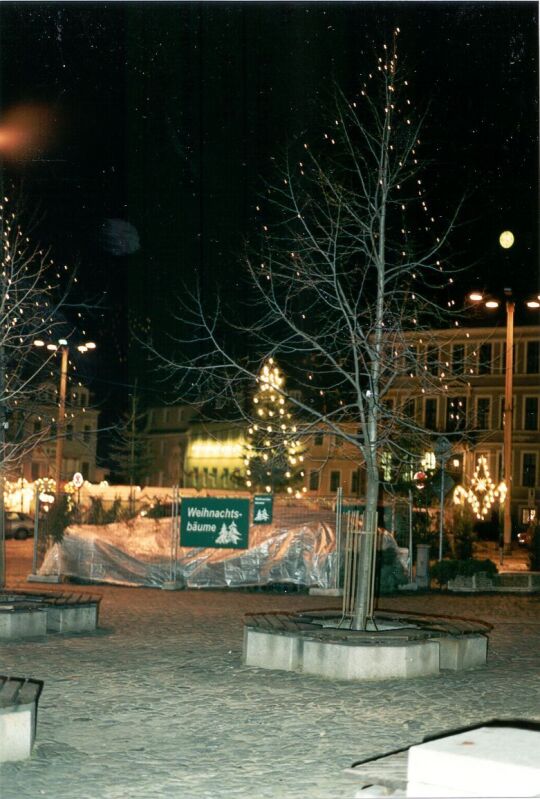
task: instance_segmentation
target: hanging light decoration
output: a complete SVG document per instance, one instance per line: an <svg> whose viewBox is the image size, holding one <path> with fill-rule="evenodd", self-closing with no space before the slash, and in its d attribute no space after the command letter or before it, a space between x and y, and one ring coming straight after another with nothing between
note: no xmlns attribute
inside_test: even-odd
<svg viewBox="0 0 540 799"><path fill-rule="evenodd" d="M479 456L475 470L470 482L470 486L468 490L459 484L454 491L453 499L455 504L464 505L466 501L470 506L477 519L481 520L485 520L491 508L496 500L504 502L506 495L506 486L503 481L496 487L490 475L487 460L484 456Z"/></svg>

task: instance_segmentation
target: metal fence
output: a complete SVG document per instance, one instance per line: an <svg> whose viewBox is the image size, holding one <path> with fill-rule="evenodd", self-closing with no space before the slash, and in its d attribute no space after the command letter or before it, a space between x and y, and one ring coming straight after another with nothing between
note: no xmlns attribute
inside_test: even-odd
<svg viewBox="0 0 540 799"><path fill-rule="evenodd" d="M250 497L249 493L221 490L209 490L199 491L172 486L155 493L147 491L141 496L103 496L79 497L76 492L70 499L70 526L87 525L97 526L126 523L131 526L138 518L153 519L157 520L167 518L171 520L169 579L175 583L178 576L178 549L180 545L180 515L182 499L186 497ZM324 524L330 532L330 541L334 537L336 554L341 551L341 520L342 492L338 491L337 495L329 497L304 497L300 499L281 495L274 495L272 527L277 531L308 526L313 528L318 524ZM35 523L33 573L37 575L54 541L51 532L51 506L38 502ZM342 557L338 554L332 561L332 582L335 589L340 587L342 576ZM59 562L58 573L62 569ZM62 554L59 548L58 557Z"/></svg>

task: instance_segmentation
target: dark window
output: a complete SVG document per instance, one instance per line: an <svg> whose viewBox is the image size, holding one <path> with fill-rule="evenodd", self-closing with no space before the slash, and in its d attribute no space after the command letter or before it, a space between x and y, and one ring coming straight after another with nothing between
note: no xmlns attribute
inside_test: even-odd
<svg viewBox="0 0 540 799"><path fill-rule="evenodd" d="M386 399L382 401L382 405L383 417L390 418L393 416L394 406L394 399Z"/></svg>
<svg viewBox="0 0 540 799"><path fill-rule="evenodd" d="M505 405L505 401L504 397L500 399L500 406L499 425L500 429L503 429L504 425Z"/></svg>
<svg viewBox="0 0 540 799"><path fill-rule="evenodd" d="M439 371L439 367L438 350L435 348L428 348L426 355L426 364L428 373L433 375L437 375Z"/></svg>
<svg viewBox="0 0 540 799"><path fill-rule="evenodd" d="M406 369L408 373L414 375L418 374L418 349L416 345L411 345L406 353Z"/></svg>
<svg viewBox="0 0 540 799"><path fill-rule="evenodd" d="M435 430L437 425L437 400L433 398L425 399L425 412L424 425L427 429L431 430Z"/></svg>
<svg viewBox="0 0 540 799"><path fill-rule="evenodd" d="M403 416L410 419L414 419L416 416L416 403L414 399L409 399L404 402L403 407Z"/></svg>
<svg viewBox="0 0 540 799"><path fill-rule="evenodd" d="M360 495L364 487L363 482L363 474L360 468L356 468L351 474L351 493L357 496Z"/></svg>
<svg viewBox="0 0 540 799"><path fill-rule="evenodd" d="M525 430L534 431L538 430L538 397L525 397L525 411L524 428Z"/></svg>
<svg viewBox="0 0 540 799"><path fill-rule="evenodd" d="M83 438L84 442L87 443L90 441L90 433L91 429L89 425L85 425L84 427Z"/></svg>
<svg viewBox="0 0 540 799"><path fill-rule="evenodd" d="M479 374L491 374L492 370L492 347L491 343L485 343L480 346L479 354L478 369Z"/></svg>
<svg viewBox="0 0 540 799"><path fill-rule="evenodd" d="M39 420L35 420L37 421L34 421L33 428L34 434L39 434L41 430L41 423Z"/></svg>
<svg viewBox="0 0 540 799"><path fill-rule="evenodd" d="M490 417L490 398L480 398L477 400L476 427L483 430L489 429L490 425L489 417Z"/></svg>
<svg viewBox="0 0 540 799"><path fill-rule="evenodd" d="M89 480L89 463L87 462L82 462L81 467L81 473L82 475L85 480Z"/></svg>
<svg viewBox="0 0 540 799"><path fill-rule="evenodd" d="M315 470L311 470L309 476L309 491L317 491L319 488L319 471Z"/></svg>
<svg viewBox="0 0 540 799"><path fill-rule="evenodd" d="M330 476L330 491L335 492L340 487L341 477L340 470L331 471Z"/></svg>
<svg viewBox="0 0 540 799"><path fill-rule="evenodd" d="M57 425L55 421L52 421L50 427L50 437L52 438L56 438L57 434Z"/></svg>
<svg viewBox="0 0 540 799"><path fill-rule="evenodd" d="M464 344L453 344L452 347L452 372L455 374L463 374L465 370L465 348Z"/></svg>
<svg viewBox="0 0 540 799"><path fill-rule="evenodd" d="M69 440L73 440L73 425L69 423L66 427L66 439Z"/></svg>
<svg viewBox="0 0 540 799"><path fill-rule="evenodd" d="M229 470L228 468L224 468L222 472L222 479L221 477L223 487L227 487L227 486L229 482Z"/></svg>
<svg viewBox="0 0 540 799"><path fill-rule="evenodd" d="M446 427L448 431L454 431L465 428L466 420L467 405L465 397L448 397L447 402Z"/></svg>
<svg viewBox="0 0 540 799"><path fill-rule="evenodd" d="M522 487L536 487L536 454L532 453L523 453Z"/></svg>
<svg viewBox="0 0 540 799"><path fill-rule="evenodd" d="M529 341L527 344L527 350L526 373L529 374L538 374L540 370L540 341Z"/></svg>
<svg viewBox="0 0 540 799"><path fill-rule="evenodd" d="M323 444L323 433L316 433L314 437L314 446L322 446Z"/></svg>
<svg viewBox="0 0 540 799"><path fill-rule="evenodd" d="M35 462L31 462L31 477L32 481L34 481L38 479L40 475L40 464Z"/></svg>

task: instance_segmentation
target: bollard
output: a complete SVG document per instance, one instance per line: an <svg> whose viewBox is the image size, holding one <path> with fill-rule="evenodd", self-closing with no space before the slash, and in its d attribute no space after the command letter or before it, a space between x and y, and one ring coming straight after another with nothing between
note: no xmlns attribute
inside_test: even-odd
<svg viewBox="0 0 540 799"><path fill-rule="evenodd" d="M429 554L430 546L425 544L418 544L417 547L416 572L416 583L419 588L430 588L429 563Z"/></svg>

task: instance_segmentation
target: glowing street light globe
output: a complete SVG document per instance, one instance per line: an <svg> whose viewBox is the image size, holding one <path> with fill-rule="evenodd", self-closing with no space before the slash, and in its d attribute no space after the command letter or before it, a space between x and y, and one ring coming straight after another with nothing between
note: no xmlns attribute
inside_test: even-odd
<svg viewBox="0 0 540 799"><path fill-rule="evenodd" d="M512 247L514 243L515 239L513 234L510 230L505 230L500 234L499 238L499 242L500 246L504 249L508 249Z"/></svg>

